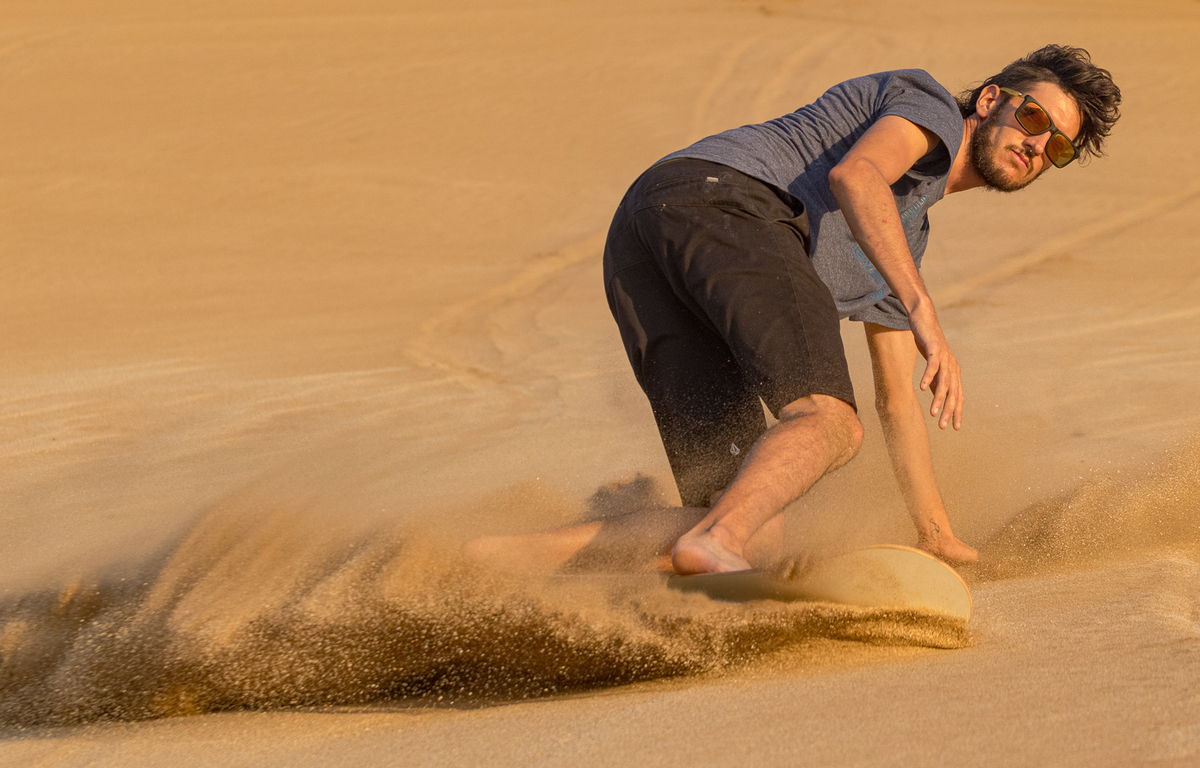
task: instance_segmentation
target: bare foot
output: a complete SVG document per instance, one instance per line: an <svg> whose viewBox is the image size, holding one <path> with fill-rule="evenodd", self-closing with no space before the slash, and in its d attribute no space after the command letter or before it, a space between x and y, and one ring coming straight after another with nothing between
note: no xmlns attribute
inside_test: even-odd
<svg viewBox="0 0 1200 768"><path fill-rule="evenodd" d="M469 560L477 565L493 569L520 572L550 572L560 567L594 536L600 524L593 524L565 530L535 534L479 537L463 544L462 552Z"/></svg>
<svg viewBox="0 0 1200 768"><path fill-rule="evenodd" d="M756 568L769 567L778 563L784 556L785 515L781 512L769 520L750 537L743 550L743 558Z"/></svg>
<svg viewBox="0 0 1200 768"><path fill-rule="evenodd" d="M977 550L953 536L944 533L937 537L919 536L917 545L919 549L930 553L951 564L973 563L978 561L978 554Z"/></svg>
<svg viewBox="0 0 1200 768"><path fill-rule="evenodd" d="M676 572L682 575L705 573L716 573L749 570L752 566L742 556L719 539L725 538L718 528L712 528L708 530L686 534L677 541L672 551L672 563Z"/></svg>
<svg viewBox="0 0 1200 768"><path fill-rule="evenodd" d="M462 547L462 553L472 564L490 569L505 570L521 566L529 561L522 555L526 548L518 536L484 536L466 542Z"/></svg>

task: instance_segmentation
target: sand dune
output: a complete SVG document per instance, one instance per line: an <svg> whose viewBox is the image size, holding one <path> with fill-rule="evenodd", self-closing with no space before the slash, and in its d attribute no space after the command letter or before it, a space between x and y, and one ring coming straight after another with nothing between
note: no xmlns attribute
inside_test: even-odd
<svg viewBox="0 0 1200 768"><path fill-rule="evenodd" d="M0 614L0 765L593 764L1190 764L1200 755L1200 553L1198 261L1200 157L1191 138L1200 106L1194 50L1200 31L1197 3L1052 0L1039 5L713 0L656 3L535 1L158 3L9 3L0 30ZM985 559L969 572L978 614L966 632L925 619L813 607L727 607L665 592L653 579L525 581L472 572L455 559L457 542L479 532L530 530L579 519L596 489L627 482L645 503L673 498L651 415L626 366L600 287L599 251L612 209L631 180L652 161L708 133L792 111L843 78L894 67L920 66L954 89L1051 40L1088 47L1126 95L1108 158L1053 173L1022 195L960 194L937 204L924 274L962 364L969 401L964 432L934 436L935 463L957 530ZM869 413L863 454L792 508L790 544L797 551L911 538L876 425ZM872 400L862 331L847 324L843 331L861 403Z"/></svg>

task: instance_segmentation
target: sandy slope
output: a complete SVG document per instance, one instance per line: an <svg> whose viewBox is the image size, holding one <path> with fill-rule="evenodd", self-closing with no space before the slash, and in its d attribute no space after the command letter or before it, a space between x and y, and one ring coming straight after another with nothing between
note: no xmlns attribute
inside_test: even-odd
<svg viewBox="0 0 1200 768"><path fill-rule="evenodd" d="M370 681L390 674L401 704L324 711L242 712L124 724L4 730L0 765L323 764L726 763L902 764L1043 762L1086 765L1200 760L1197 401L1200 392L1197 115L1200 6L1193 2L1055 2L1016 6L938 2L904 10L883 2L475 2L310 2L292 3L8 3L0 35L0 588L26 622L0 636L8 723L196 712L221 706L370 701ZM447 554L472 531L530 529L574 518L595 488L636 474L668 478L648 410L627 371L599 287L598 249L612 209L629 182L653 160L707 133L792 110L846 76L918 65L955 89L1048 41L1044 22L1059 12L1072 21L1060 41L1085 46L1119 78L1126 105L1107 159L1055 173L1016 197L969 193L939 203L924 273L966 372L968 429L935 438L939 475L961 535L991 559L971 574L979 610L968 649L930 650L938 638L879 623L868 637L900 646L847 642L847 618L767 608L739 614L658 594L565 593L543 585L473 584ZM867 413L868 444L860 457L795 506L795 547L909 538L873 418ZM862 331L844 329L861 402L871 402Z"/></svg>

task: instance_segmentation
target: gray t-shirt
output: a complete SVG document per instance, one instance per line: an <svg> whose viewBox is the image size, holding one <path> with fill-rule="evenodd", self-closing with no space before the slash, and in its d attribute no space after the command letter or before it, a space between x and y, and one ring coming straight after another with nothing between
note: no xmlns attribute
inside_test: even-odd
<svg viewBox="0 0 1200 768"><path fill-rule="evenodd" d="M684 158L702 159L726 165L787 192L804 203L811 231L811 257L817 273L830 289L842 317L908 330L907 312L857 244L829 186L828 173L873 123L886 114L900 116L935 133L943 143L915 164L892 188L913 258L919 268L927 242L929 225L926 210L944 195L950 167L963 138L963 119L953 96L924 70L908 69L874 74L849 80L832 87L817 100L792 113L764 123L740 127L704 139L663 159Z"/></svg>

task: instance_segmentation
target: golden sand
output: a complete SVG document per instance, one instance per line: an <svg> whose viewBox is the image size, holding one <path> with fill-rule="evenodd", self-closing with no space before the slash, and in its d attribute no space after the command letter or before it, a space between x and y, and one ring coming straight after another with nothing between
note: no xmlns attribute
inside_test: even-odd
<svg viewBox="0 0 1200 768"><path fill-rule="evenodd" d="M938 0L915 6L882 2L497 0L148 3L7 3L0 26L0 686L0 766L149 765L1076 765L1185 764L1200 760L1200 325L1198 70L1200 3L1057 0L1022 7ZM667 591L654 577L525 580L470 570L456 558L458 542L480 533L534 530L594 514L613 493L670 503L669 475L646 403L629 373L600 288L599 252L610 215L625 188L650 162L707 134L792 111L842 79L884 69L921 66L953 90L1050 41L1084 46L1113 73L1126 98L1106 159L1056 172L1017 196L970 192L938 203L923 272L963 369L968 405L963 433L934 435L935 463L957 534L981 548L982 564L966 571L978 612L968 629L920 617L819 606L725 606ZM912 542L873 414L862 454L790 510L790 546L809 553L848 543ZM871 378L860 328L843 328L860 402L870 403Z"/></svg>

